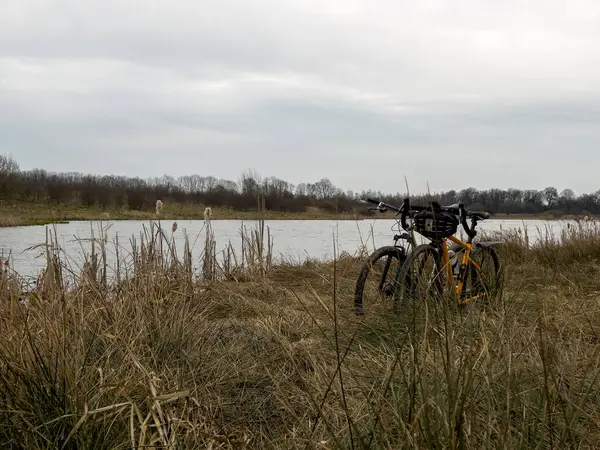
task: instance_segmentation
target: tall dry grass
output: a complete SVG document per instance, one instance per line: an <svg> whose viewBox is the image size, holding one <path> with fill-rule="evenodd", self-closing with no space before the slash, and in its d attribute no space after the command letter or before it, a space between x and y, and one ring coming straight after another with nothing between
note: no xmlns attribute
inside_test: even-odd
<svg viewBox="0 0 600 450"><path fill-rule="evenodd" d="M53 241L48 247L49 268L36 289L23 298L17 274L4 270L0 279L0 327L4 341L0 349L0 445L4 448L445 448L591 448L600 443L598 334L600 330L600 240L597 233L575 230L531 249L508 237L500 248L506 279L502 296L461 310L447 304L427 307L415 321L408 310L395 315L368 314L359 320L353 314L352 293L361 260L345 254L328 263L259 266L249 271L247 261L231 257L228 269L212 279L194 271L189 251L177 256L172 235L153 225L131 242L131 259L121 255L121 272L116 278L103 282L102 255L108 242L97 238L88 270L76 275L76 285L65 288L58 275L65 267ZM247 240L255 255L261 254L254 239Z"/></svg>

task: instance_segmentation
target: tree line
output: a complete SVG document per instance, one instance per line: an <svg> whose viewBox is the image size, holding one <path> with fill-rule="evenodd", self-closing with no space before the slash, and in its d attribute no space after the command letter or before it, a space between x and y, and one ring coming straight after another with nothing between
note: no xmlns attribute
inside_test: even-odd
<svg viewBox="0 0 600 450"><path fill-rule="evenodd" d="M304 212L313 206L329 212L367 214L367 207L359 201L369 197L400 205L405 194L364 190L360 192L345 191L337 187L327 178L312 182L295 185L275 177L262 177L254 171L243 172L237 181L221 179L211 176L189 175L176 178L168 175L146 179L131 177L108 175L103 176L70 172L54 173L41 169L21 170L17 161L11 155L0 155L0 198L4 203L25 202L47 202L53 204L80 205L105 209L126 207L132 210L153 210L158 199L168 202L216 207L226 207L240 211L256 210L259 196L264 200L266 210L285 212ZM552 186L541 190L501 189L478 190L471 187L459 191L451 190L446 192L423 194L411 194L411 203L423 204L432 199L444 204L463 202L469 208L504 214L526 214L549 213L555 215L569 214L586 215L600 214L600 190L593 193L577 195L569 188L559 192Z"/></svg>

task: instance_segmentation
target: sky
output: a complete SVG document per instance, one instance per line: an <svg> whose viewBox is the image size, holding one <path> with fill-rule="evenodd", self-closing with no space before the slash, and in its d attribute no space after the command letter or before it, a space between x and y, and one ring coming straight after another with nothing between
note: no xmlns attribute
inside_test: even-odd
<svg viewBox="0 0 600 450"><path fill-rule="evenodd" d="M469 188L573 189L577 194L600 190L600 3L596 1L389 0L143 0L21 0L3 3L0 18L0 153L13 155L23 169L44 168L51 171L125 175L145 177L195 174L237 180L248 168L298 184L328 178L341 189L395 192L419 192Z"/></svg>

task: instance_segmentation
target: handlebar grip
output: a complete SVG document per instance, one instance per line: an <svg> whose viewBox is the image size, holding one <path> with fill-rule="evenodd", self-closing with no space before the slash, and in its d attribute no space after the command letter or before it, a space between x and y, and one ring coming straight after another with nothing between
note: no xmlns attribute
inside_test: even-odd
<svg viewBox="0 0 600 450"><path fill-rule="evenodd" d="M408 231L409 227L406 221L406 219L408 212L410 208L409 200L410 199L406 198L403 200L403 204L401 208L401 224L402 228L406 231Z"/></svg>
<svg viewBox="0 0 600 450"><path fill-rule="evenodd" d="M474 238L476 234L473 229L470 228L467 222L467 213L466 211L463 203L459 203L458 208L459 208L461 223L466 233L470 238Z"/></svg>

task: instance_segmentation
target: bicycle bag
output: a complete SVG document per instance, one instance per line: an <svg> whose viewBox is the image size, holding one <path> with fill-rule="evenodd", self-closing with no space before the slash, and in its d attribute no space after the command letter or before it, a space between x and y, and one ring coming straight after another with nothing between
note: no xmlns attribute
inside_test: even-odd
<svg viewBox="0 0 600 450"><path fill-rule="evenodd" d="M413 216L413 224L415 231L427 238L433 240L437 240L449 237L453 235L458 231L459 221L457 216L448 212L426 210L418 213Z"/></svg>

